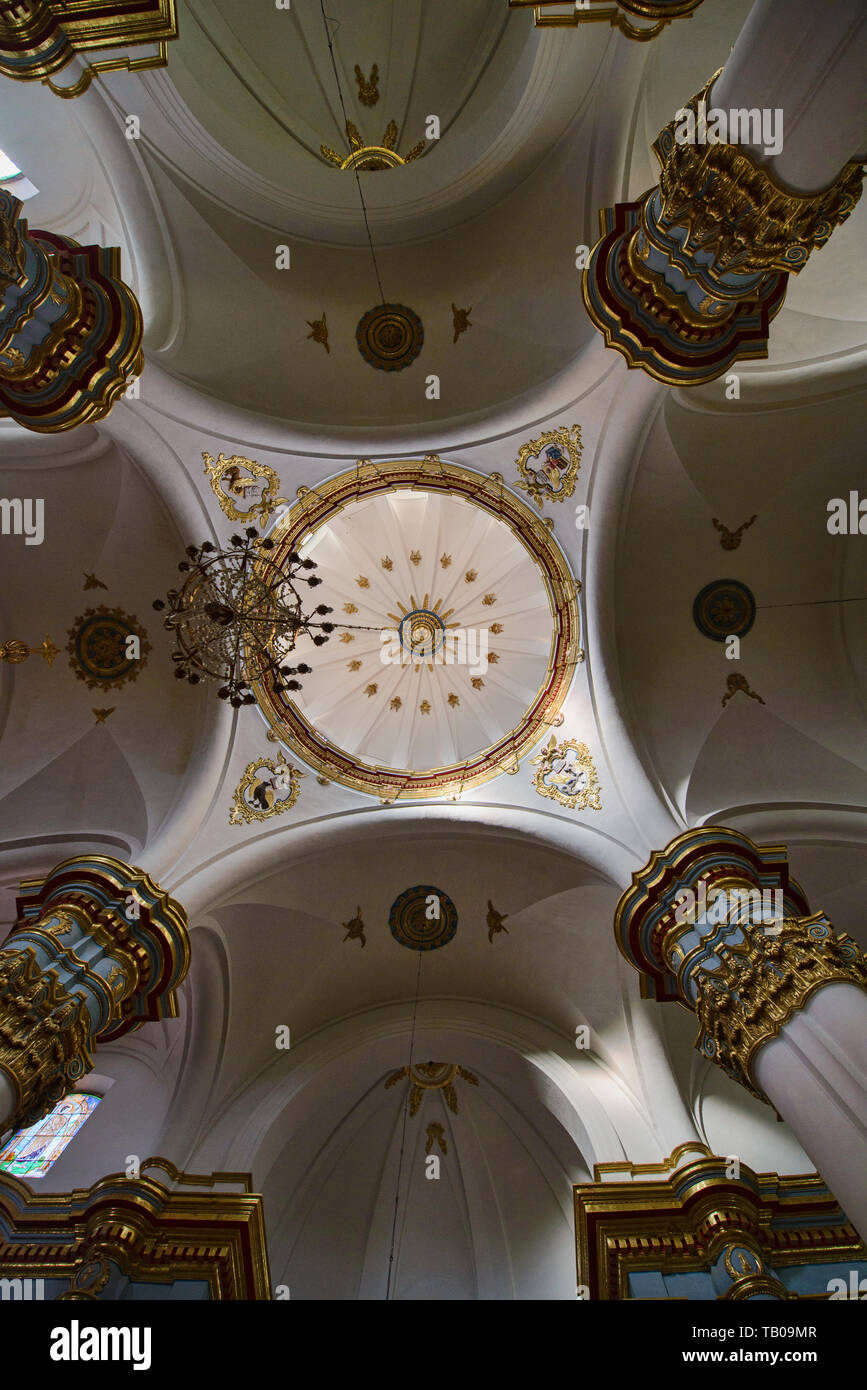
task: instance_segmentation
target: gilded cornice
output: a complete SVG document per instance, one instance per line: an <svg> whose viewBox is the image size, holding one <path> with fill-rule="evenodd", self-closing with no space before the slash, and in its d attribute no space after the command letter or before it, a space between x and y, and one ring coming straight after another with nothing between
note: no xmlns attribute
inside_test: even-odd
<svg viewBox="0 0 867 1390"><path fill-rule="evenodd" d="M7 1277L68 1278L76 1288L76 1274L86 1264L96 1261L112 1262L134 1282L161 1284L182 1280L206 1280L211 1300L268 1300L272 1297L262 1198L253 1191L249 1173L183 1174L166 1159L151 1158L141 1164L139 1177L130 1178L118 1173L104 1177L89 1188L62 1194L33 1194L25 1183L5 1173L0 1174L0 1265ZM145 1171L161 1168L174 1190ZM241 1186L241 1192L214 1191L229 1185Z"/></svg>
<svg viewBox="0 0 867 1390"><path fill-rule="evenodd" d="M166 42L178 37L176 0L106 0L0 0L0 74L22 81L40 80L58 95L71 98L82 94L100 72L124 70L134 71L166 65ZM87 63L81 76L71 87L59 88L50 79L79 53L155 44L157 53L137 58L118 57Z"/></svg>
<svg viewBox="0 0 867 1390"><path fill-rule="evenodd" d="M667 1274L705 1270L722 1258L734 1283L719 1297L736 1300L767 1292L778 1298L792 1296L764 1268L867 1259L867 1250L818 1174L784 1176L757 1172L742 1163L738 1179L726 1177L729 1159L706 1153L677 1167L680 1158L696 1145L683 1145L661 1165L601 1164L594 1173L623 1171L638 1180L584 1184L574 1186L578 1282L587 1288L590 1299L629 1300L629 1273L655 1270ZM753 1253L756 1269L745 1273L729 1267L728 1252L732 1247ZM644 1180L649 1169L656 1179Z"/></svg>

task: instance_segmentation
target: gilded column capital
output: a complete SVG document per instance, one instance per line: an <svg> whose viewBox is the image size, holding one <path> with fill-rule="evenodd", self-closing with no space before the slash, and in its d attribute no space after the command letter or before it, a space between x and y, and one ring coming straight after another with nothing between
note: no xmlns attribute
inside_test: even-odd
<svg viewBox="0 0 867 1390"><path fill-rule="evenodd" d="M847 163L830 186L814 194L801 194L783 184L746 144L719 138L722 124L730 137L749 133L751 117L763 118L761 111L718 112L706 102L718 72L662 131L652 146L661 166L659 184L632 202L600 210L601 239L594 248L582 279L582 292L589 315L610 346L621 353L631 367L639 367L666 384L686 386L711 381L740 359L766 356L770 322L783 305L788 274L800 272L812 251L825 245L836 226L847 219L861 195L864 167L859 159Z"/></svg>
<svg viewBox="0 0 867 1390"><path fill-rule="evenodd" d="M825 245L835 228L848 218L862 194L864 163L855 159L846 164L832 185L814 194L799 194L779 181L768 166L758 163L751 149L739 144L678 140L676 133L688 117L669 122L652 146L660 165L658 205L660 223L668 232L677 227L686 235L677 238L682 256L691 258L697 250L713 256L707 274L722 280L726 274L764 275L771 272L799 273L812 251ZM720 69L683 109L698 127Z"/></svg>
<svg viewBox="0 0 867 1390"><path fill-rule="evenodd" d="M70 994L61 984L55 971L39 968L32 947L16 952L0 952L0 1069L10 1078L16 1097L16 1106L12 1116L4 1118L3 1128L19 1129L33 1124L91 1069L90 1023L83 994Z"/></svg>
<svg viewBox="0 0 867 1390"><path fill-rule="evenodd" d="M33 1122L91 1068L94 1043L115 1040L147 1021L178 1015L177 992L187 972L191 952L184 909L141 870L105 856L78 856L59 865L46 878L24 882L17 903L18 919L0 949L0 1067L11 1078L18 1102L12 1122L17 1127Z"/></svg>
<svg viewBox="0 0 867 1390"><path fill-rule="evenodd" d="M820 987L836 981L867 988L867 962L853 941L836 933L822 911L812 914L801 887L790 877L784 847L758 846L740 832L708 825L676 837L664 850L655 852L620 899L615 916L615 934L619 949L640 973L642 997L676 1001L696 1014L700 1026L695 1047L762 1100L767 1099L754 1082L753 1067L757 1051L778 1033Z"/></svg>
<svg viewBox="0 0 867 1390"><path fill-rule="evenodd" d="M867 960L847 934L835 935L821 912L811 917L783 920L779 934L769 935L760 928L744 927L744 942L730 948L720 947L718 970L704 972L698 977L695 1010L700 1026L695 1047L761 1100L768 1100L753 1080L752 1067L756 1051L773 1038L818 989L832 982L849 983L867 989Z"/></svg>

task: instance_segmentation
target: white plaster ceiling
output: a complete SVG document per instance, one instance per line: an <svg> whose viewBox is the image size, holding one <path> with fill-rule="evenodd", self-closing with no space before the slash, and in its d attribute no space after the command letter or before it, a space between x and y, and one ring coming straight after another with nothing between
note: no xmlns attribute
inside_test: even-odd
<svg viewBox="0 0 867 1390"><path fill-rule="evenodd" d="M696 410L688 396L673 395L649 434L633 490L620 551L618 629L636 739L672 800L691 821L726 824L728 809L782 802L863 807L867 785L864 738L865 676L867 574L860 537L828 534L828 501L857 489L864 397L857 393L828 403L742 412L733 401L729 414ZM753 629L741 639L739 659L726 659L726 646L703 637L692 620L692 600L705 584L717 578L736 578L752 590L758 607ZM733 528L756 516L734 551L721 548L712 517ZM741 692L722 704L729 674L742 673L763 704Z"/></svg>
<svg viewBox="0 0 867 1390"><path fill-rule="evenodd" d="M120 449L91 427L47 441L6 424L2 431L3 457L0 467L0 497L41 499L44 505L44 537L40 545L26 545L24 536L2 535L3 585L0 607L4 641L13 636L36 648L48 634L59 652L51 666L35 653L22 664L0 666L3 757L0 761L0 829L6 857L31 853L55 863L77 843L103 844L105 852L134 860L170 814L184 786L185 773L210 712L202 700L179 690L168 659L169 643L150 604L164 589L183 546L159 496ZM138 619L151 646L136 680L111 689L89 688L71 666L66 643L77 618L102 605ZM97 723L94 708L114 710L102 723ZM106 588L84 588L91 572Z"/></svg>

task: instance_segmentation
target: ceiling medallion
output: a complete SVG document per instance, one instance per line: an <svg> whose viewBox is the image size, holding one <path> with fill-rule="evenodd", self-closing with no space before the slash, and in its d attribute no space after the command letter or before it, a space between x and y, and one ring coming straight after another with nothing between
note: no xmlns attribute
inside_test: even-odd
<svg viewBox="0 0 867 1390"><path fill-rule="evenodd" d="M499 775L518 772L521 758L557 725L581 652L577 583L552 533L526 502L506 487L499 475L488 477L433 455L422 459L365 461L314 488L300 488L298 503L273 521L271 555L278 566L297 550L322 557L329 598L337 609L351 596L360 620L351 652L330 648L316 653L313 672L298 697L277 691L268 670L254 677L251 687L272 735L322 777L387 802L459 796ZM456 563L446 572L439 540L428 550L420 546L421 566L399 554L386 555L386 521L376 519L398 510L409 533L416 511L422 528L435 515L443 517ZM490 595L482 593L487 576L470 585L463 572L479 545L479 533L491 554L508 555L509 572ZM364 591L358 585L359 567L352 545L359 538L393 564L370 571ZM488 596L509 609L492 624ZM406 607L399 600L418 580L419 588ZM413 645L414 628L423 652L416 660ZM489 636L501 650L487 650ZM381 641L390 628L389 648Z"/></svg>
<svg viewBox="0 0 867 1390"><path fill-rule="evenodd" d="M397 626L398 638L402 649L418 660L424 660L432 657L442 648L447 630L444 620L448 613L441 615L437 610L442 600L438 600L432 609L415 607L400 618ZM458 627L454 622L450 627ZM388 615L396 619L397 615Z"/></svg>
<svg viewBox="0 0 867 1390"><path fill-rule="evenodd" d="M376 369L388 371L399 371L409 366L420 353L424 340L424 329L421 319L410 309L400 304L381 304L367 311L359 322L356 331L356 340L360 351L365 360Z"/></svg>
<svg viewBox="0 0 867 1390"><path fill-rule="evenodd" d="M458 921L455 905L445 893L432 885L417 885L406 890L393 903L389 918L389 927L394 938L400 945L419 951L427 951L441 948L450 942L456 934Z"/></svg>
<svg viewBox="0 0 867 1390"><path fill-rule="evenodd" d="M751 591L739 581L730 579L715 580L705 586L696 597L693 604L693 618L699 631L711 640L722 643L730 636L742 637L752 629L756 613L755 599Z"/></svg>
<svg viewBox="0 0 867 1390"><path fill-rule="evenodd" d="M112 611L102 605L96 609L88 609L83 616L76 618L74 625L69 631L67 649L71 666L79 679L84 681L90 689L99 688L106 691L136 679L150 649L146 633L135 616L130 617L118 609Z"/></svg>

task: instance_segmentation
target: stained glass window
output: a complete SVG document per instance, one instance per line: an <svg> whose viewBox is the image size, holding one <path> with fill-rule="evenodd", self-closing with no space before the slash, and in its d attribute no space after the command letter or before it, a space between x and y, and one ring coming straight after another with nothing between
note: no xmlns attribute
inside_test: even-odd
<svg viewBox="0 0 867 1390"><path fill-rule="evenodd" d="M41 1120L29 1128L18 1131L0 1151L0 1170L31 1179L41 1177L47 1173L99 1103L100 1096L72 1092L59 1101Z"/></svg>
<svg viewBox="0 0 867 1390"><path fill-rule="evenodd" d="M21 201L25 200L37 194L38 190L21 171L10 157L0 150L0 188L6 189Z"/></svg>

